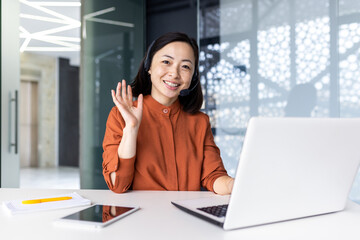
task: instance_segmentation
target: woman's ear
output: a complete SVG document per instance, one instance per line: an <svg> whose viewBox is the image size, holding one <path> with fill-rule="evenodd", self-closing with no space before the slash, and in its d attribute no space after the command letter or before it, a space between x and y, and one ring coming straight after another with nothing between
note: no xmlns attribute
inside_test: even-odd
<svg viewBox="0 0 360 240"><path fill-rule="evenodd" d="M149 69L148 72L149 75L151 75L151 69Z"/></svg>

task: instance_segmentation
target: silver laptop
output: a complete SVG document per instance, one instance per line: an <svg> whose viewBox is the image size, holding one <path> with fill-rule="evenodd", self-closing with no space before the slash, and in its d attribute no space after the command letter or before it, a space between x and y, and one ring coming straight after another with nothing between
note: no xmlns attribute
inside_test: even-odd
<svg viewBox="0 0 360 240"><path fill-rule="evenodd" d="M318 215L344 210L354 178L360 163L360 119L310 118L252 118L249 122L235 178L235 182L231 196L215 196L208 198L172 201L173 204L183 210L216 224L227 230L247 227Z"/></svg>

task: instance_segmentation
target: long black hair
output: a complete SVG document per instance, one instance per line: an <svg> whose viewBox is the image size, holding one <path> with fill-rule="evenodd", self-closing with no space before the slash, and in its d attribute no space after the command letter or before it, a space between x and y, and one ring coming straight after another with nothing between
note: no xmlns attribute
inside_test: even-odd
<svg viewBox="0 0 360 240"><path fill-rule="evenodd" d="M189 89L196 87L186 96L179 96L179 101L182 106L184 111L193 114L199 111L202 105L203 101L203 95L201 87L201 84L198 84L200 80L199 73L199 49L195 39L191 38L187 35L183 33L177 32L170 32L161 36L154 41L149 47L146 54L143 59L140 65L138 72L131 85L133 94L133 96L138 97L139 94L147 95L151 94L151 89L152 85L148 71L150 68L153 57L157 51L158 51L166 45L173 42L183 42L187 43L192 47L195 58L195 65L194 74L192 80L190 84Z"/></svg>

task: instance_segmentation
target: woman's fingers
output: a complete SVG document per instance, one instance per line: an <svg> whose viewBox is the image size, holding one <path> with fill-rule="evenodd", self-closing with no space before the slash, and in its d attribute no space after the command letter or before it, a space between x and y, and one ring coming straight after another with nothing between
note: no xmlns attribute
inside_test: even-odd
<svg viewBox="0 0 360 240"><path fill-rule="evenodd" d="M126 86L126 82L124 79L121 83L119 82L116 89L116 94L114 90L111 90L111 92L114 104L119 108L125 109L123 108L125 108L129 109L135 106L133 104L133 99L132 90L130 85ZM138 104L137 108L142 112L143 104L143 96L141 93L138 97Z"/></svg>
<svg viewBox="0 0 360 240"><path fill-rule="evenodd" d="M120 82L118 82L116 90L116 98L119 100L121 96L120 93L120 91L121 87Z"/></svg>
<svg viewBox="0 0 360 240"><path fill-rule="evenodd" d="M117 107L125 107L129 108L133 106L132 95L131 87L130 85L126 86L126 81L124 80L121 81L123 82L118 82L116 89L116 94L112 89L111 93L112 93L113 101Z"/></svg>
<svg viewBox="0 0 360 240"><path fill-rule="evenodd" d="M111 90L111 93L113 100L114 103L120 112L124 119L126 123L130 125L131 126L136 126L138 127L142 117L143 101L143 96L141 93L138 97L138 103L136 108L133 104L133 98L131 86L126 86L126 83L124 79L121 83L119 82L116 89L116 93L114 90Z"/></svg>
<svg viewBox="0 0 360 240"><path fill-rule="evenodd" d="M111 94L112 94L113 101L116 106L121 113L124 113L125 110L126 112L128 108L125 105L122 101L123 100L118 101L120 100L116 97L115 92L114 90L111 90Z"/></svg>
<svg viewBox="0 0 360 240"><path fill-rule="evenodd" d="M142 112L143 106L143 94L140 94L138 97L138 103L137 108L138 108L140 112Z"/></svg>
<svg viewBox="0 0 360 240"><path fill-rule="evenodd" d="M122 84L121 89L122 87L121 91L122 89L122 98L126 103L127 101L126 86L126 81L124 80L122 80Z"/></svg>
<svg viewBox="0 0 360 240"><path fill-rule="evenodd" d="M117 106L119 105L119 102L114 90L111 90L111 93L114 104Z"/></svg>
<svg viewBox="0 0 360 240"><path fill-rule="evenodd" d="M128 99L126 99L130 102L132 102L133 97L132 94L132 90L130 85L128 85L128 90L127 88L128 95Z"/></svg>
<svg viewBox="0 0 360 240"><path fill-rule="evenodd" d="M124 102L129 105L132 105L132 96L131 87L130 85L126 86L126 81L124 80L121 81L123 82L118 82L116 90L116 96L117 100L121 103Z"/></svg>

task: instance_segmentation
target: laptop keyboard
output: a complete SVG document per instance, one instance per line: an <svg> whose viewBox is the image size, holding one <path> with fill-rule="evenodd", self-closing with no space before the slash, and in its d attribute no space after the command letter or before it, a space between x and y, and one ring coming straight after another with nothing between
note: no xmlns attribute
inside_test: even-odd
<svg viewBox="0 0 360 240"><path fill-rule="evenodd" d="M227 211L228 205L229 204L225 204L223 205L211 206L207 207L197 208L197 209L205 212L215 216L218 217L225 217Z"/></svg>

